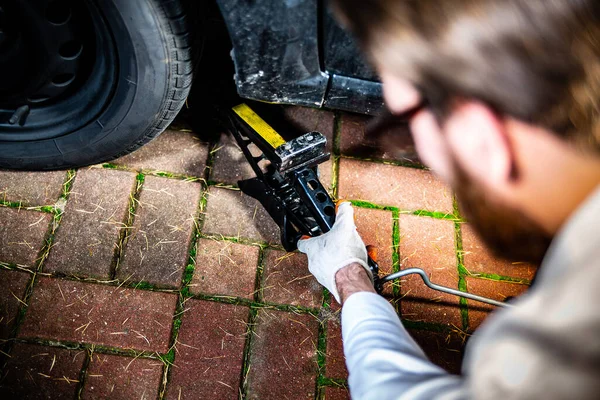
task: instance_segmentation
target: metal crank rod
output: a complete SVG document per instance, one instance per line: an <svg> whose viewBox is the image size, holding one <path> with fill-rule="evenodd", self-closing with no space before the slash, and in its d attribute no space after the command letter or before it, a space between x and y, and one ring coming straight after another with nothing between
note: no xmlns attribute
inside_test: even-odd
<svg viewBox="0 0 600 400"><path fill-rule="evenodd" d="M317 236L327 232L332 228L335 220L335 207L331 198L318 179L317 165L330 158L325 146L327 140L320 132L311 132L287 142L244 103L223 114L226 127L232 134L257 177L237 182L242 192L258 200L280 228L282 244L286 251L294 251L298 240L304 235ZM484 297L432 283L425 271L419 268L411 268L380 277L376 256L369 254L368 265L374 277L374 289L381 295L385 283L413 274L419 275L426 286L434 290L501 307L510 307L511 305ZM256 146L261 155L251 153L250 145ZM262 161L266 161L267 165L264 169L258 164Z"/></svg>
<svg viewBox="0 0 600 400"><path fill-rule="evenodd" d="M420 276L426 286L434 290L469 299L489 304L500 307L512 307L512 305L484 297L439 285L431 282L426 272L419 268L408 268L408 269L393 273L380 278L379 281L381 284L395 280L408 275L415 274Z"/></svg>

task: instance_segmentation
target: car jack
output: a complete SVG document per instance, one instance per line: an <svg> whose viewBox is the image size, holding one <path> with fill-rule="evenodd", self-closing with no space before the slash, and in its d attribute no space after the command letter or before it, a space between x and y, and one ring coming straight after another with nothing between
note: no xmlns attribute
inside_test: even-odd
<svg viewBox="0 0 600 400"><path fill-rule="evenodd" d="M289 252L296 250L298 240L303 236L318 236L329 231L335 222L335 204L319 180L317 166L331 157L326 150L326 138L320 132L310 132L287 142L246 104L241 104L223 113L223 118L229 131L235 139L255 174L254 178L237 181L241 191L259 201L280 229L282 246ZM419 275L426 286L434 290L501 307L511 306L506 303L432 283L425 271L419 268L411 268L380 277L378 265L374 253L370 252L368 259L368 264L374 278L374 288L381 295L385 283L413 274Z"/></svg>

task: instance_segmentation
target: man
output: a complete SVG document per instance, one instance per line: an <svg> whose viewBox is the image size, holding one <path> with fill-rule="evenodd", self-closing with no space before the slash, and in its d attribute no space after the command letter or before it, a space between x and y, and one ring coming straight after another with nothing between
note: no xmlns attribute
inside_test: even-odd
<svg viewBox="0 0 600 400"><path fill-rule="evenodd" d="M534 286L510 308L494 312L467 345L462 377L451 375L432 364L404 329L392 307L373 291L364 245L355 228L352 208L347 202L340 207L334 228L324 236L300 241L299 249L308 254L310 270L342 304L342 330L352 399L444 399L465 398L488 399L600 399L600 151L600 2L593 0L337 0L334 6L343 23L355 34L380 73L387 107L395 114L417 109L409 124L422 161L454 188L464 213L490 247L503 257L542 263Z"/></svg>

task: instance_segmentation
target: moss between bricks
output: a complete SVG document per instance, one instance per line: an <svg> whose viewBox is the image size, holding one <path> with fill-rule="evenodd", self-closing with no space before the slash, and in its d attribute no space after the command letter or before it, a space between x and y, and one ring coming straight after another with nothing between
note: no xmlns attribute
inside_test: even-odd
<svg viewBox="0 0 600 400"><path fill-rule="evenodd" d="M144 169L143 172L144 174L177 180L182 180L188 182L202 181L202 182L206 181L202 177L192 176L182 174L170 173L172 172L159 171Z"/></svg>
<svg viewBox="0 0 600 400"><path fill-rule="evenodd" d="M174 315L171 334L170 345L169 351L162 358L165 363L165 368L164 373L168 376L170 366L174 364L177 340L182 321L182 316L185 310L184 307L184 303L185 299L180 292L179 300L177 304L176 311ZM163 388L164 391L167 388Z"/></svg>
<svg viewBox="0 0 600 400"><path fill-rule="evenodd" d="M460 312L461 316L462 324L462 328L465 332L469 330L469 326L468 307L467 299L463 297L459 297ZM459 276L458 283L458 288L460 291L467 292L467 286L465 278L463 276Z"/></svg>
<svg viewBox="0 0 600 400"><path fill-rule="evenodd" d="M240 378L241 398L247 398L247 379L250 368L250 363L251 349L258 312L258 308L250 306L248 319L246 337L243 351L242 362L242 368ZM262 300L262 276L264 269L264 265L266 257L265 250L262 246L259 250L255 279L254 301L257 302Z"/></svg>
<svg viewBox="0 0 600 400"><path fill-rule="evenodd" d="M399 212L395 209L392 213L393 222L392 239L392 246L393 250L392 257L392 272L398 272L400 269L400 258L399 254L400 244ZM401 282L398 278L397 280L391 282L392 290L394 297L399 297L401 293Z"/></svg>
<svg viewBox="0 0 600 400"><path fill-rule="evenodd" d="M526 285L531 285L531 281L527 279L523 278L518 278L501 275L497 274L481 272L474 273L469 271L462 262L458 265L459 271L459 275L466 277L470 277L495 281Z"/></svg>
<svg viewBox="0 0 600 400"><path fill-rule="evenodd" d="M339 187L339 167L340 153L341 127L341 114L335 111L334 116L333 138L332 147L332 151L333 155L332 160L332 171L331 194L333 199L338 199Z"/></svg>
<svg viewBox="0 0 600 400"><path fill-rule="evenodd" d="M31 274L35 273L34 272L30 267L13 263L9 263L0 261L0 269L4 270L25 272Z"/></svg>
<svg viewBox="0 0 600 400"><path fill-rule="evenodd" d="M335 202L338 198L339 194L339 157L334 155L333 157L332 164L331 169L332 167L331 174L332 172L331 194L332 198L333 198Z"/></svg>
<svg viewBox="0 0 600 400"><path fill-rule="evenodd" d="M125 219L123 226L120 230L117 245L114 252L113 261L111 266L110 279L116 279L120 263L123 257L125 248L127 244L131 230L134 223L135 215L137 208L139 204L139 200L145 179L145 175L139 172L136 176L136 183L132 191L129 196L128 207L128 213Z"/></svg>
<svg viewBox="0 0 600 400"><path fill-rule="evenodd" d="M155 360L160 359L163 355L157 352L143 351L138 351L130 349L124 349L115 347L86 343L66 341L61 341L37 338L16 338L12 341L18 343L35 345L72 350L87 350L95 353L120 356Z"/></svg>
<svg viewBox="0 0 600 400"><path fill-rule="evenodd" d="M71 191L76 175L76 170L68 170L67 172L67 176L65 181L63 184L63 188L61 196L62 198L67 199Z"/></svg>
<svg viewBox="0 0 600 400"><path fill-rule="evenodd" d="M207 195L208 189L205 187L200 198L197 208L197 215L194 221L194 225L190 242L190 246L188 252L188 259L182 278L181 291L181 295L185 298L191 297L192 295L189 288L194 276L198 241L201 237L200 229L204 221L204 216L203 211L206 207Z"/></svg>
<svg viewBox="0 0 600 400"><path fill-rule="evenodd" d="M319 331L318 329L317 354L317 365L318 371L316 383L316 392L318 397L322 398L320 391L321 381L325 376L326 372L326 357L327 335L327 321L320 317ZM322 310L329 310L330 306L330 299L329 292L324 286L323 291Z"/></svg>
<svg viewBox="0 0 600 400"><path fill-rule="evenodd" d="M156 287L150 283L146 281L142 281L135 283L132 287L135 289L147 290L152 291L158 290L160 289Z"/></svg>
<svg viewBox="0 0 600 400"><path fill-rule="evenodd" d="M425 216L440 219L455 221L462 221L455 212L454 214L434 211L420 210L416 210L408 213L418 216Z"/></svg>
<svg viewBox="0 0 600 400"><path fill-rule="evenodd" d="M206 181L203 177L184 175L186 174L179 174L166 171L155 170L147 169L142 169L140 173L142 173L145 175L150 175L192 182L197 181ZM122 171L137 172L141 170L125 166L108 163L102 164L102 168L107 169L121 170Z"/></svg>
<svg viewBox="0 0 600 400"><path fill-rule="evenodd" d="M319 387L342 387L347 389L348 388L346 379L334 378L330 378L322 376L321 375L317 381L318 388Z"/></svg>
<svg viewBox="0 0 600 400"><path fill-rule="evenodd" d="M93 350L87 349L83 363L82 367L79 373L79 377L78 381L76 385L76 398L79 399L81 398L83 391L87 378L87 373L91 360L93 356Z"/></svg>
<svg viewBox="0 0 600 400"><path fill-rule="evenodd" d="M210 234L206 234L200 233L200 238L215 240L220 241L224 241L252 246L257 246L263 249L271 249L276 250L285 251L282 245L273 244L265 242L257 241L251 239L247 239L239 237L234 237L219 235Z"/></svg>
<svg viewBox="0 0 600 400"><path fill-rule="evenodd" d="M334 296L330 296L330 292L324 287L323 288L323 297L322 308L329 310L331 306L331 298Z"/></svg>
<svg viewBox="0 0 600 400"><path fill-rule="evenodd" d="M76 170L68 170L66 176L65 181L63 184L61 196L56 206L52 206L53 216L51 225L49 228L44 240L44 244L41 249L36 260L37 264L35 269L37 272L41 272L43 267L44 262L48 256L55 239L56 232L59 227L62 220L65 205L68 200L76 174ZM29 291L23 300L26 304L32 292ZM35 274L32 278L31 286L31 290L33 290L33 282L35 278Z"/></svg>
<svg viewBox="0 0 600 400"><path fill-rule="evenodd" d="M463 222L456 212L452 213L448 213L436 211L420 210L403 210L397 207L393 206L389 206L376 204L368 201L360 200L348 200L356 207L371 209L375 209L395 212L399 215L400 214L407 214L419 216L431 217L431 218Z"/></svg>
<svg viewBox="0 0 600 400"><path fill-rule="evenodd" d="M0 200L0 206L10 208L20 209L24 209L30 211L35 211L45 213L55 214L60 212L60 210L54 206L50 205L40 206L27 206L21 202L17 202L2 200Z"/></svg>
<svg viewBox="0 0 600 400"><path fill-rule="evenodd" d="M27 210L53 214L59 213L61 212L60 208L57 208L56 205L31 206L28 206L22 202L9 201L0 199L0 206L11 208L23 209Z"/></svg>
<svg viewBox="0 0 600 400"><path fill-rule="evenodd" d="M316 381L316 392L318 398L323 398L324 393L322 393L321 388L327 386L338 386L338 382L332 384L332 380L326 377L326 365L327 333L327 321L321 318L319 326L317 348L317 361L318 373ZM323 288L323 293L322 310L330 310L330 301L334 301L330 295L329 291L325 288Z"/></svg>
<svg viewBox="0 0 600 400"><path fill-rule="evenodd" d="M205 179L201 177L182 174L173 173L171 172L151 170L147 169L143 169L142 172L147 175L162 177L170 179L181 180L188 182L194 182L198 181L205 182Z"/></svg>
<svg viewBox="0 0 600 400"><path fill-rule="evenodd" d="M399 209L398 208L390 206L384 206L375 204L367 201L359 200L349 200L353 206L362 208L373 209L383 210L390 211L396 211Z"/></svg>
<svg viewBox="0 0 600 400"><path fill-rule="evenodd" d="M423 170L430 170L425 166L415 162L406 161L389 159L384 159L372 157L359 157L345 154L340 156L347 159L363 161L374 163L409 168Z"/></svg>
<svg viewBox="0 0 600 400"><path fill-rule="evenodd" d="M205 220L205 215L204 211L206 210L208 198L208 187L205 187L201 196L199 204L199 212L198 217L195 224L197 228L197 233L201 238L202 233L201 232L203 228Z"/></svg>
<svg viewBox="0 0 600 400"><path fill-rule="evenodd" d="M254 302L259 303L263 301L263 276L265 268L267 255L266 248L261 247L259 250L255 278L254 296L253 297Z"/></svg>
<svg viewBox="0 0 600 400"><path fill-rule="evenodd" d="M319 309L315 309L284 304L260 302L238 297L221 295L214 295L198 294L188 297L197 300L210 301L234 305L247 306L258 309L266 309L282 311L298 314L309 314L317 318L319 314Z"/></svg>
<svg viewBox="0 0 600 400"><path fill-rule="evenodd" d="M207 183L209 182L211 173L213 169L215 161L215 153L223 146L219 147L219 142L220 138L216 138L212 140L208 147L210 150L208 153L205 165L206 166L204 172L204 178Z"/></svg>
<svg viewBox="0 0 600 400"><path fill-rule="evenodd" d="M0 205L5 207L21 209L21 208L25 208L25 207L21 201L17 202L4 200L0 200Z"/></svg>
<svg viewBox="0 0 600 400"><path fill-rule="evenodd" d="M160 171L156 171L155 170L154 175L162 177L171 178L173 178L175 175L173 173Z"/></svg>
<svg viewBox="0 0 600 400"><path fill-rule="evenodd" d="M462 237L460 223L455 222L454 225L456 248L457 271L458 275L458 288L460 291L467 292L467 286L462 266L464 262L463 258L464 254L462 243ZM460 312L461 316L462 328L465 332L469 330L468 304L466 298L460 297L459 302ZM458 215L458 207L455 197L453 200L454 213Z"/></svg>
<svg viewBox="0 0 600 400"><path fill-rule="evenodd" d="M249 316L247 325L248 329L246 336L243 353L242 360L242 369L240 378L241 398L243 399L247 398L247 380L250 367L251 348L252 346L254 334L254 328L256 324L258 312L258 308L251 307L249 311Z"/></svg>
<svg viewBox="0 0 600 400"><path fill-rule="evenodd" d="M501 275L496 274L480 273L471 274L472 277L477 278L485 279L494 281L512 283L525 285L530 286L532 281L526 279L509 277Z"/></svg>
<svg viewBox="0 0 600 400"><path fill-rule="evenodd" d="M317 360L317 370L318 378L316 381L316 392L318 393L320 385L322 386L321 382L325 379L326 369L326 357L327 335L327 325L326 321L321 321L319 325L317 347L316 352Z"/></svg>

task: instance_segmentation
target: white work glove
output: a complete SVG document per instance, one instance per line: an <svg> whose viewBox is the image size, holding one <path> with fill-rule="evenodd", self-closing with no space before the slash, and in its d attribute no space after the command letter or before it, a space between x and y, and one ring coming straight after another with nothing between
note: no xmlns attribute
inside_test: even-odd
<svg viewBox="0 0 600 400"><path fill-rule="evenodd" d="M321 236L299 240L297 245L299 250L308 255L308 264L309 270L315 277L320 284L326 287L340 304L340 300L335 281L335 275L338 270L353 263L357 263L363 266L372 282L373 277L368 265L368 254L364 243L358 233L354 221L354 210L349 202L344 202L339 205L335 223L331 230Z"/></svg>

